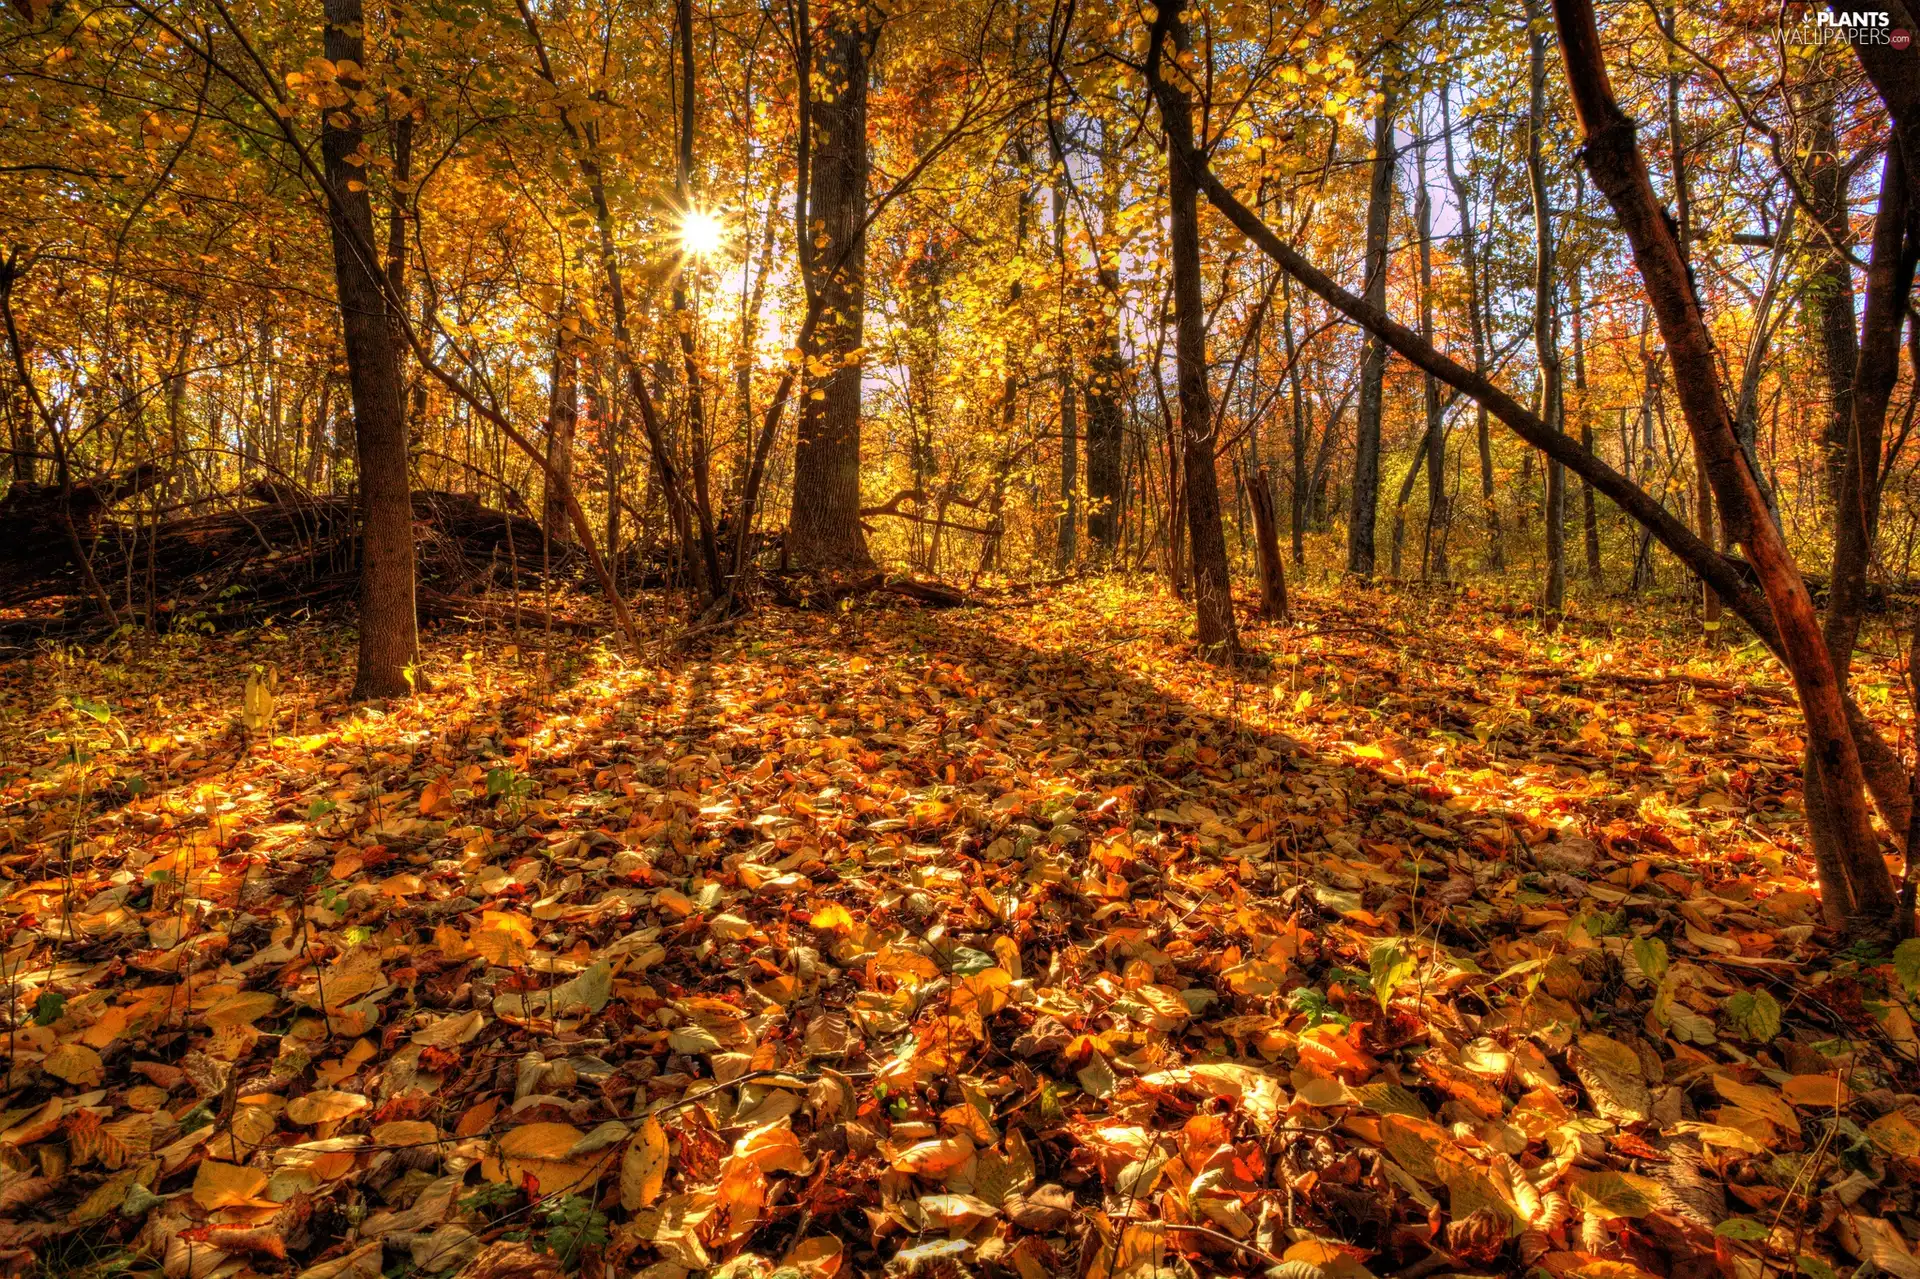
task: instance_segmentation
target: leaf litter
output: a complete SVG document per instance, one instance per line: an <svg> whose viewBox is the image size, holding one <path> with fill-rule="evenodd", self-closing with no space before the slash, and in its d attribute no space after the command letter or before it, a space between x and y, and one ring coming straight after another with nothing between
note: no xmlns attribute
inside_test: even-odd
<svg viewBox="0 0 1920 1279"><path fill-rule="evenodd" d="M309 673L343 666L312 632L176 644L118 664L64 656L9 682L0 788L0 901L10 1069L0 1101L0 1251L11 1270L228 1276L846 1275L1330 1276L1524 1273L1615 1276L1916 1274L1920 948L1833 950L1802 847L1792 706L1751 653L1709 651L1625 613L1548 637L1499 597L1302 593L1302 625L1258 632L1261 664L1229 673L1196 662L1177 603L1103 582L954 615L884 607L764 616L720 648L667 665L632 664L587 647L540 654L432 640L436 690L390 709L349 711Z"/></svg>

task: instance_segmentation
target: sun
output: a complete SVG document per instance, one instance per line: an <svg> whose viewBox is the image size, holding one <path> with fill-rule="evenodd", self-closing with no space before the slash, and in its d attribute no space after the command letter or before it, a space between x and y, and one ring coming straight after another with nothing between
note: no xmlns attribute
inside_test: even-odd
<svg viewBox="0 0 1920 1279"><path fill-rule="evenodd" d="M683 252L689 256L698 257L710 256L720 249L724 236L724 226L717 217L706 211L696 209L688 211L683 217L680 228L680 238Z"/></svg>

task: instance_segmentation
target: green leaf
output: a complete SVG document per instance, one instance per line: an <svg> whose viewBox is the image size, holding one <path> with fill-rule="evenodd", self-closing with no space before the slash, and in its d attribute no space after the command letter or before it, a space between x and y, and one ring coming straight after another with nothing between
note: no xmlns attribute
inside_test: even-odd
<svg viewBox="0 0 1920 1279"><path fill-rule="evenodd" d="M1118 1081L1111 1067L1103 1056L1094 1053L1086 1066L1077 1071L1077 1078L1083 1090L1095 1098L1104 1099L1111 1096L1118 1088Z"/></svg>
<svg viewBox="0 0 1920 1279"><path fill-rule="evenodd" d="M112 717L110 706L103 701L96 701L77 694L69 695L70 705L77 711L102 724L107 723Z"/></svg>
<svg viewBox="0 0 1920 1279"><path fill-rule="evenodd" d="M34 1006L33 1017L34 1023L39 1026L49 1026L63 1016L66 999L63 995L50 991L44 991L39 996Z"/></svg>
<svg viewBox="0 0 1920 1279"><path fill-rule="evenodd" d="M1659 1183L1651 1179L1624 1172L1601 1172L1585 1175L1571 1186L1571 1198L1575 1206L1607 1218L1625 1217L1638 1218L1650 1215L1660 1204L1662 1191Z"/></svg>
<svg viewBox="0 0 1920 1279"><path fill-rule="evenodd" d="M1920 938L1914 938L1901 942L1896 948L1893 955L1893 968L1898 979L1909 994L1920 993Z"/></svg>
<svg viewBox="0 0 1920 1279"><path fill-rule="evenodd" d="M958 976L970 976L994 967L997 962L993 956L976 949L962 946L955 949L951 957L951 971Z"/></svg>
<svg viewBox="0 0 1920 1279"><path fill-rule="evenodd" d="M1643 974L1652 982L1659 983L1669 968L1669 959L1667 949L1661 939L1649 937L1638 937L1631 943L1635 959Z"/></svg>
<svg viewBox="0 0 1920 1279"><path fill-rule="evenodd" d="M1759 1242L1765 1240L1769 1234L1768 1228L1760 1222L1751 1218L1741 1217L1734 1217L1721 1222L1714 1230L1716 1236L1743 1242Z"/></svg>
<svg viewBox="0 0 1920 1279"><path fill-rule="evenodd" d="M1770 1043L1780 1033L1782 1012L1777 1002L1765 991L1742 991L1728 998L1721 1009L1729 1027L1744 1038L1761 1043Z"/></svg>
<svg viewBox="0 0 1920 1279"><path fill-rule="evenodd" d="M1816 1256L1802 1255L1796 1259L1796 1266L1800 1273L1807 1275L1811 1279L1836 1279L1836 1273L1830 1264Z"/></svg>
<svg viewBox="0 0 1920 1279"><path fill-rule="evenodd" d="M1386 1009L1395 992L1414 974L1418 959L1396 938L1389 938L1375 944L1370 953L1369 965L1371 986L1382 1011Z"/></svg>

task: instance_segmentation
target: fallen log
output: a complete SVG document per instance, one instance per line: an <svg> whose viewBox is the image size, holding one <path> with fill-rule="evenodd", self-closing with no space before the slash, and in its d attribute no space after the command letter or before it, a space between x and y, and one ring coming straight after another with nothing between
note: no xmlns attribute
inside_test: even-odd
<svg viewBox="0 0 1920 1279"><path fill-rule="evenodd" d="M977 606L981 601L965 591L939 582L905 577L895 578L879 573L843 578L805 572L792 571L765 575L765 581L774 599L783 606L802 609L822 607L861 595L881 593L897 595L931 607L945 608Z"/></svg>
<svg viewBox="0 0 1920 1279"><path fill-rule="evenodd" d="M64 498L50 486L14 486L0 505L0 607L18 608L59 599L84 627L97 608L86 583L86 568L134 617L169 625L182 619L217 626L326 606L350 597L358 576L357 520L353 499L344 495L314 495L284 483L261 481L238 495L227 508L143 524L108 519L111 503L154 482L158 471L140 470L75 486ZM571 543L547 544L540 525L528 517L487 508L470 495L423 489L412 494L421 587L447 598L472 598L498 582L532 587L544 570L572 574L581 554ZM61 506L71 503L78 539L58 525Z"/></svg>
<svg viewBox="0 0 1920 1279"><path fill-rule="evenodd" d="M471 597L446 595L430 588L421 588L416 591L416 602L420 618L473 622L484 622L527 630L550 629L582 634L598 633L607 629L604 625L590 621L567 618L532 608Z"/></svg>

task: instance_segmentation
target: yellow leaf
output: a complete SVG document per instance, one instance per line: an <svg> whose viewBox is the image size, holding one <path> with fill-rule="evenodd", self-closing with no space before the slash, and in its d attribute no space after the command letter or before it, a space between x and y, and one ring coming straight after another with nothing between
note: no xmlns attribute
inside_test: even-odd
<svg viewBox="0 0 1920 1279"><path fill-rule="evenodd" d="M1744 1084L1722 1073L1713 1076L1716 1090L1723 1098L1739 1108L1766 1119L1780 1128L1797 1135L1800 1131L1798 1119L1794 1112L1776 1091L1756 1085Z"/></svg>
<svg viewBox="0 0 1920 1279"><path fill-rule="evenodd" d="M289 1102L286 1115L292 1123L308 1126L343 1120L369 1108L371 1103L365 1096L330 1089L324 1089L310 1092Z"/></svg>
<svg viewBox="0 0 1920 1279"><path fill-rule="evenodd" d="M499 1158L490 1157L483 1162L483 1174L489 1179L519 1186L528 1176L534 1180L540 1195L587 1194L610 1163L611 1153L574 1159L568 1155L585 1134L572 1125L561 1123L533 1123L520 1126L503 1135L498 1144Z"/></svg>
<svg viewBox="0 0 1920 1279"><path fill-rule="evenodd" d="M512 966L527 963L534 943L534 934L529 919L511 912L486 910L482 912L480 927L472 934L471 941L475 950L495 965Z"/></svg>
<svg viewBox="0 0 1920 1279"><path fill-rule="evenodd" d="M781 1268L796 1270L809 1279L835 1279L844 1265L844 1249L840 1240L829 1236L816 1236L798 1243L784 1258Z"/></svg>
<svg viewBox="0 0 1920 1279"><path fill-rule="evenodd" d="M620 1174L620 1192L622 1204L629 1212L648 1207L658 1200L664 1189L664 1183L670 1160L669 1142L659 1120L650 1116L641 1125L628 1144L622 1159Z"/></svg>
<svg viewBox="0 0 1920 1279"><path fill-rule="evenodd" d="M1662 1204L1663 1190L1659 1183L1651 1179L1623 1172L1600 1172L1582 1175L1571 1184L1572 1200L1576 1205L1607 1218L1624 1217L1646 1217Z"/></svg>
<svg viewBox="0 0 1920 1279"><path fill-rule="evenodd" d="M1782 1094L1795 1106L1830 1110L1851 1102L1851 1093L1845 1082L1835 1076L1819 1075L1798 1075L1787 1080L1782 1086Z"/></svg>
<svg viewBox="0 0 1920 1279"><path fill-rule="evenodd" d="M817 932L834 933L843 933L851 931L855 926L855 920L846 908L837 904L830 904L812 913L811 927Z"/></svg>
<svg viewBox="0 0 1920 1279"><path fill-rule="evenodd" d="M419 1120L397 1120L376 1125L371 1132L374 1144L384 1147L423 1147L434 1143L440 1139L439 1131L433 1123Z"/></svg>
<svg viewBox="0 0 1920 1279"><path fill-rule="evenodd" d="M199 1206L210 1211L222 1208L252 1206L268 1184L269 1176L264 1170L211 1160L202 1160L197 1172L192 1195Z"/></svg>
<svg viewBox="0 0 1920 1279"><path fill-rule="evenodd" d="M1907 1110L1895 1110L1872 1122L1865 1129L1866 1136L1876 1145L1894 1154L1907 1158L1920 1158L1920 1113Z"/></svg>
<svg viewBox="0 0 1920 1279"><path fill-rule="evenodd" d="M75 1042L59 1045L44 1061L43 1068L50 1074L76 1086L90 1086L100 1083L104 1077L104 1065L100 1054L90 1047Z"/></svg>
<svg viewBox="0 0 1920 1279"><path fill-rule="evenodd" d="M948 1137L924 1141L910 1147L895 1157L891 1166L896 1171L917 1173L929 1177L942 1177L965 1164L974 1154L974 1145L970 1138L962 1134Z"/></svg>
<svg viewBox="0 0 1920 1279"><path fill-rule="evenodd" d="M281 1002L279 996L269 991L242 991L226 997L208 1009L204 1015L207 1025L211 1028L230 1026L248 1025L274 1012Z"/></svg>

